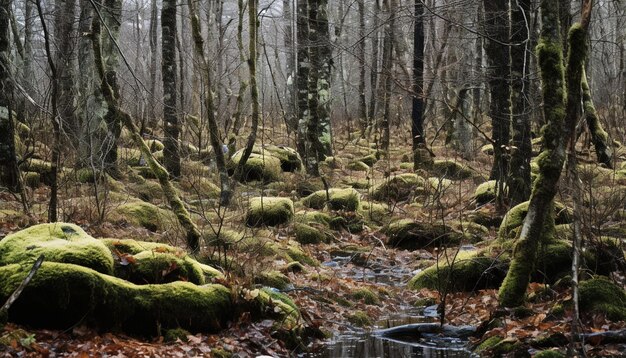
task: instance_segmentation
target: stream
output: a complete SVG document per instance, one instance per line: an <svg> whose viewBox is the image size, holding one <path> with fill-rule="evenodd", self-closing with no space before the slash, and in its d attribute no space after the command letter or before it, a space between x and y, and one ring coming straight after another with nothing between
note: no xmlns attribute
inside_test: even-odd
<svg viewBox="0 0 626 358"><path fill-rule="evenodd" d="M352 357L369 358L433 357L452 357L457 358L478 357L467 348L467 340L459 338L447 337L432 333L408 334L390 337L384 334L385 329L417 324L438 322L437 305L426 307L420 307L408 306L401 308L399 312L387 315L377 322L371 330L352 328L345 332L338 332L321 347L318 351L310 356L320 358ZM384 285L395 286L404 285L416 273L409 270L398 267L392 269L386 268L378 268L376 264L366 268L354 268L346 270L346 264L350 261L350 257L336 256L329 261L322 263L326 266L336 268L338 275L351 277L355 279L364 279Z"/></svg>

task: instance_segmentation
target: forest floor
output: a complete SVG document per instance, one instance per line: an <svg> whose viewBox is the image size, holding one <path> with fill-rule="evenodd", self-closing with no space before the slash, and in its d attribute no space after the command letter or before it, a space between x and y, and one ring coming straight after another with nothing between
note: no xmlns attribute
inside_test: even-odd
<svg viewBox="0 0 626 358"><path fill-rule="evenodd" d="M327 357L340 355L327 346L325 338L345 332L359 332L388 327L391 317L418 317L435 322L442 318L433 312L432 305L445 303L445 324L478 326L482 336L470 339L470 347L497 335L509 343L509 351L526 352L530 355L545 349L553 349L565 353L571 337L573 312L567 304L572 296L569 285L553 285L541 282L531 284L528 295L534 298L521 310L505 310L498 308L497 289L442 293L432 289L410 290L406 283L419 271L433 264L442 253L480 249L495 240L502 213L497 212L493 202L477 207L474 197L476 187L487 180L492 158L484 151L476 150L477 155L469 160L461 159L455 151L444 146L433 146L435 157L460 163L472 173L463 179L449 181L445 174L429 171L418 172L425 178L439 178L439 183L425 193L413 193L402 199L375 201L387 211L377 218L367 217L367 211L350 213L324 209L331 217L343 216L343 226L322 229L329 241L313 244L302 244L301 249L315 262L296 266L289 264L289 259L263 249L272 243L284 244L295 240L296 229L293 223L273 227L251 228L244 223L249 198L259 194L291 197L296 204L296 212L314 212L300 204L302 186L324 189L318 181L296 173L282 173L280 181L269 183L256 182L238 186L234 203L224 211L213 208L215 202L197 182L212 175L199 161L189 161L184 167L184 175L198 179L193 185L177 185L204 232L220 227L231 232L243 233L261 241L253 245L205 246L201 254L201 260L223 269L229 287L254 287L268 284L267 273L279 272L289 281L281 289L299 306L305 331L318 338L305 341L305 355ZM168 342L163 336L147 339L128 336L121 333L99 331L80 322L63 330L34 328L8 323L0 333L0 356L86 357L96 356L125 357L159 356L164 357L221 356L255 357L259 355L288 356L298 354L274 334L274 320L254 320L244 314L234 319L220 334L190 334ZM139 170L128 169L117 185L111 185L105 208L94 196L95 185L68 180L62 184L61 220L79 225L96 238L133 239L162 242L184 247L183 235L167 215L150 219L158 221L149 225L122 217L115 211L119 206L140 199L166 209L158 187L153 179L136 179ZM388 157L377 155L376 145L363 140L337 138L335 160L323 166L322 170L329 187L354 187L360 192L363 206L372 205L371 189L388 178L413 171L410 162L410 139L405 131L396 131ZM495 220L478 239L443 249L434 245L408 251L388 245L385 228L390 222L405 219L428 222L462 221L477 213ZM44 222L49 190L44 184L28 189L31 215L22 214L20 201L12 195L0 193L0 238L34 224ZM581 332L593 332L626 329L626 322L612 322L599 312L581 316ZM626 345L606 343L601 339L589 339L583 343L589 356L626 356ZM122 150L122 162L135 152ZM486 349L483 355L498 355L502 353ZM560 314L553 314L555 307L565 307ZM623 282L623 272L612 275ZM423 315L425 307L430 307L430 314ZM104 220L99 220L99 213L104 213Z"/></svg>

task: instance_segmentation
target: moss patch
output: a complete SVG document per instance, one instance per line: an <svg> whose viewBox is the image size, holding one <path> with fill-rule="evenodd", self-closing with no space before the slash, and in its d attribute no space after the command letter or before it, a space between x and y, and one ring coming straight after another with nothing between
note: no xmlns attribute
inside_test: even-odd
<svg viewBox="0 0 626 358"><path fill-rule="evenodd" d="M109 274L113 274L113 258L107 247L100 241L90 236L82 229L76 225L65 223L57 223L53 224L44 224L36 225L7 236L0 243L0 265L5 265L26 262L34 262L40 254L44 254L46 261L75 264L91 268L99 272Z"/></svg>
<svg viewBox="0 0 626 358"><path fill-rule="evenodd" d="M611 320L626 320L626 294L625 290L606 278L601 276L595 278L581 282L579 288L579 303L580 307L583 312L600 312L605 314Z"/></svg>
<svg viewBox="0 0 626 358"><path fill-rule="evenodd" d="M326 204L329 208L333 210L338 210L355 211L359 209L361 200L360 199L360 195L355 189L351 188L339 189L341 188L332 188L328 190L328 199L327 196L327 192L324 190L317 191L301 200L304 206L315 209L323 209Z"/></svg>
<svg viewBox="0 0 626 358"><path fill-rule="evenodd" d="M279 225L288 222L293 218L294 212L293 202L289 198L275 197L256 197L250 199L246 221L247 225L252 226L260 226L264 225L273 226Z"/></svg>
<svg viewBox="0 0 626 358"><path fill-rule="evenodd" d="M380 299L374 292L367 288L360 288L362 289L358 289L350 294L350 296L354 299L359 300L363 300L364 303L370 305L380 305Z"/></svg>
<svg viewBox="0 0 626 358"><path fill-rule="evenodd" d="M349 322L358 327L365 327L370 326L374 323L371 320L369 316L366 312L358 310L348 316L347 318Z"/></svg>
<svg viewBox="0 0 626 358"><path fill-rule="evenodd" d="M125 221L136 226L140 226L152 231L160 230L169 225L175 225L179 224L172 212L160 208L153 204L140 201L134 201L122 205L114 209L111 213L111 218L114 222Z"/></svg>
<svg viewBox="0 0 626 358"><path fill-rule="evenodd" d="M418 192L424 188L426 182L425 179L415 174L409 173L407 174L402 174L388 178L384 182L373 187L371 194L372 199L380 201L394 200L395 201L406 201L415 196Z"/></svg>
<svg viewBox="0 0 626 358"><path fill-rule="evenodd" d="M331 235L322 228L317 227L310 225L302 223L295 223L294 226L295 238L299 243L304 244L317 244L323 242L329 242Z"/></svg>
<svg viewBox="0 0 626 358"><path fill-rule="evenodd" d="M447 225L440 223L429 223L419 222L409 219L401 219L388 225L383 231L388 237L388 245L404 249L415 250L430 247L458 245L465 240L470 241L469 237Z"/></svg>
<svg viewBox="0 0 626 358"><path fill-rule="evenodd" d="M467 179L472 177L474 173L471 169L464 165L458 162L451 160L435 160L431 165L430 169L435 175L449 179L454 180L460 180Z"/></svg>
<svg viewBox="0 0 626 358"><path fill-rule="evenodd" d="M265 271L261 273L254 278L254 283L274 288L281 289L281 290L286 288L290 285L290 281L288 277L278 271L271 270L269 271Z"/></svg>
<svg viewBox="0 0 626 358"><path fill-rule="evenodd" d="M239 181L246 182L255 181L270 182L279 180L282 172L281 164L281 160L267 153L263 152L261 154L252 152L242 169L242 174ZM244 149L241 149L232 156L228 164L230 174L232 174L243 156Z"/></svg>
<svg viewBox="0 0 626 358"><path fill-rule="evenodd" d="M476 202L476 206L481 206L495 200L496 196L496 180L491 180L486 182L479 185L476 189L473 197Z"/></svg>
<svg viewBox="0 0 626 358"><path fill-rule="evenodd" d="M39 327L58 328L66 329L80 322L96 326L102 329L121 329L127 332L150 335L155 335L158 326L165 328L175 328L180 327L195 332L214 332L222 328L232 312L232 302L229 290L220 285L197 286L187 282L176 282L159 285L136 285L115 277L99 273L91 269L71 264L48 262L44 262L36 275L10 310L9 315L11 321ZM16 264L0 267L0 300L4 301L20 283L28 272L28 268Z"/></svg>

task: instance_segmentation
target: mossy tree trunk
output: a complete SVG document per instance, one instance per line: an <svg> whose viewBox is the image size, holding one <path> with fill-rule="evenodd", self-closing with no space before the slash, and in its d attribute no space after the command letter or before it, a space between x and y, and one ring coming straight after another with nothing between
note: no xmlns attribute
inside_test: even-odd
<svg viewBox="0 0 626 358"><path fill-rule="evenodd" d="M177 76L176 55L177 19L177 0L164 0L161 12L162 44L162 71L163 93L163 123L164 139L163 160L165 168L173 178L178 178L181 173L181 169L179 145L179 131L180 133L177 105Z"/></svg>
<svg viewBox="0 0 626 358"><path fill-rule="evenodd" d="M362 137L364 135L368 125L368 118L366 98L366 74L365 51L366 42L365 41L366 36L365 29L365 9L364 0L357 0L359 23L359 40L357 44L357 55L359 67L359 82L358 86L359 100L359 123Z"/></svg>
<svg viewBox="0 0 626 358"><path fill-rule="evenodd" d="M373 0L373 10L372 8L373 18L372 45L372 55L370 77L370 98L368 112L369 126L368 132L372 128L378 113L378 101L379 71L379 66L380 28L380 20L379 16L381 12L381 0Z"/></svg>
<svg viewBox="0 0 626 358"><path fill-rule="evenodd" d="M613 156L614 154L611 142L607 133L603 128L594 105L586 74L583 67L582 82L582 90L584 113L587 126L591 134L591 140L594 145L598 162L609 168L613 168Z"/></svg>
<svg viewBox="0 0 626 358"><path fill-rule="evenodd" d="M54 34L55 42L57 48L54 60L57 68L58 82L58 108L61 124L61 128L65 134L71 138L79 138L79 126L77 121L76 110L75 61L76 61L74 41L76 36L75 22L76 4L76 0L55 0Z"/></svg>
<svg viewBox="0 0 626 358"><path fill-rule="evenodd" d="M101 26L101 11L96 6L95 10L98 15L93 18L92 29L93 51L96 71L98 75L102 94L108 105L109 112L112 115L129 130L133 142L140 150L142 154L146 159L150 168L157 178L167 200L173 212L186 232L187 244L192 252L196 253L199 251L201 234L196 226L174 187L170 181L168 172L154 157L150 149L142 137L130 114L121 109L119 102L119 90L117 87L117 82L110 82L106 76L105 63L103 57L101 39L102 35ZM113 37L110 41L117 41Z"/></svg>
<svg viewBox="0 0 626 358"><path fill-rule="evenodd" d="M383 55L382 68L383 72L382 81L384 86L382 91L383 99L383 115L379 125L381 134L381 148L386 153L388 152L390 139L390 119L391 115L390 110L390 104L392 95L393 67L393 58L394 36L393 32L395 27L394 20L396 15L393 10L393 2L389 0L384 0L383 5L384 11L387 13L388 17L384 27L383 48Z"/></svg>
<svg viewBox="0 0 626 358"><path fill-rule="evenodd" d="M230 157L237 151L237 139L244 120L243 114L244 108L244 99L249 83L244 79L243 70L243 65L238 71L239 88L235 107L235 111L233 115L233 124L231 128L231 131L228 136L228 153ZM237 37L237 44L239 55L239 59L241 63L246 62L246 56L244 48L243 39L244 5L244 0L238 0L238 14Z"/></svg>
<svg viewBox="0 0 626 358"><path fill-rule="evenodd" d="M249 43L247 65L248 63L250 82L250 90L252 105L251 132L248 137L245 149L236 167L234 176L238 179L243 175L243 169L252 152L256 139L260 116L259 94L257 82L257 75L256 71L257 65L257 52L258 32L259 22L257 16L258 0L248 0ZM239 11L243 11L242 7Z"/></svg>
<svg viewBox="0 0 626 358"><path fill-rule="evenodd" d="M529 101L530 95L529 91L530 87L529 73L530 53L529 47L530 29L530 0L518 0L511 2L511 16L510 37L512 42L510 50L511 56L511 101L512 123L511 127L512 133L510 168L507 182L508 192L508 197L512 206L528 200L531 189L530 161L532 156L530 116L531 106Z"/></svg>
<svg viewBox="0 0 626 358"><path fill-rule="evenodd" d="M211 71L208 61L204 53L204 41L202 35L200 22L197 11L195 8L195 0L188 0L189 9L191 20L191 26L195 52L196 56L201 62L201 71L208 90L205 91L204 98L208 123L209 133L209 140L215 155L216 165L219 174L221 191L220 198L221 205L228 205L232 194L230 179L226 168L226 164L218 127L217 120L215 115L216 109L212 92L214 88L212 80Z"/></svg>
<svg viewBox="0 0 626 358"><path fill-rule="evenodd" d="M287 128L290 133L297 133L297 107L296 82L295 78L296 74L296 52L294 44L293 17L293 8L292 6L293 0L283 0L284 42L286 61L287 82L285 88L286 108L285 112Z"/></svg>
<svg viewBox="0 0 626 358"><path fill-rule="evenodd" d="M17 164L17 160L15 144L15 138L14 119L12 115L12 105L13 83L11 82L10 65L9 61L10 57L10 51L9 14L11 10L11 0L0 0L0 186L3 186L14 192L18 192L21 190L19 170Z"/></svg>
<svg viewBox="0 0 626 358"><path fill-rule="evenodd" d="M508 175L509 163L509 152L505 149L509 147L511 115L510 87L508 81L510 70L510 53L507 44L509 40L509 0L484 0L485 33L488 37L485 41L485 49L487 57L488 69L487 73L491 97L489 112L492 122L492 132L494 152L494 159L491 171L490 178L501 184L497 186L497 202L501 207L504 199L503 185Z"/></svg>
<svg viewBox="0 0 626 358"><path fill-rule="evenodd" d="M313 122L316 122L316 140L314 154L318 162L332 155L331 99L332 57L332 52L328 16L328 0L318 0L309 4L309 25L311 45L310 50L311 67L310 88L310 96L317 97L314 104L309 102ZM309 128L314 127L309 124Z"/></svg>
<svg viewBox="0 0 626 358"><path fill-rule="evenodd" d="M308 101L309 92L308 87L310 68L311 67L308 48L309 44L309 24L307 20L308 16L308 0L298 0L297 5L297 18L296 22L297 44L297 73L296 80L298 116L298 123L296 147L303 160L307 155L306 145L307 141L307 126L310 116Z"/></svg>
<svg viewBox="0 0 626 358"><path fill-rule="evenodd" d="M546 124L543 129L544 149L538 158L539 174L535 182L531 195L527 215L517 238L510 267L506 277L500 288L499 299L501 305L509 307L520 305L523 301L536 258L541 239L544 235L544 224L553 219L554 198L565 159L566 146L575 136L575 130L581 98L581 76L586 53L586 36L591 6L590 1L586 1L582 8L590 10L583 13L581 24L573 25L569 33L569 47L566 71L563 64L563 49L560 32L558 3L554 1L542 1L541 6L542 29L540 41L537 50L541 76Z"/></svg>

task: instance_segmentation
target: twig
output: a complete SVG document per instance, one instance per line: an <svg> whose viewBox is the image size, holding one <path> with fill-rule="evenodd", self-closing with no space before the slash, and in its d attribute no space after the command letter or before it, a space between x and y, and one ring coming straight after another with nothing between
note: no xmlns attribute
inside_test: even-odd
<svg viewBox="0 0 626 358"><path fill-rule="evenodd" d="M32 279L38 270L41 266L44 260L44 256L42 253L36 261L28 274L21 283L16 290L12 293L4 304L0 309L0 317L3 316L3 313L7 312L11 305L18 299L22 292Z"/></svg>

